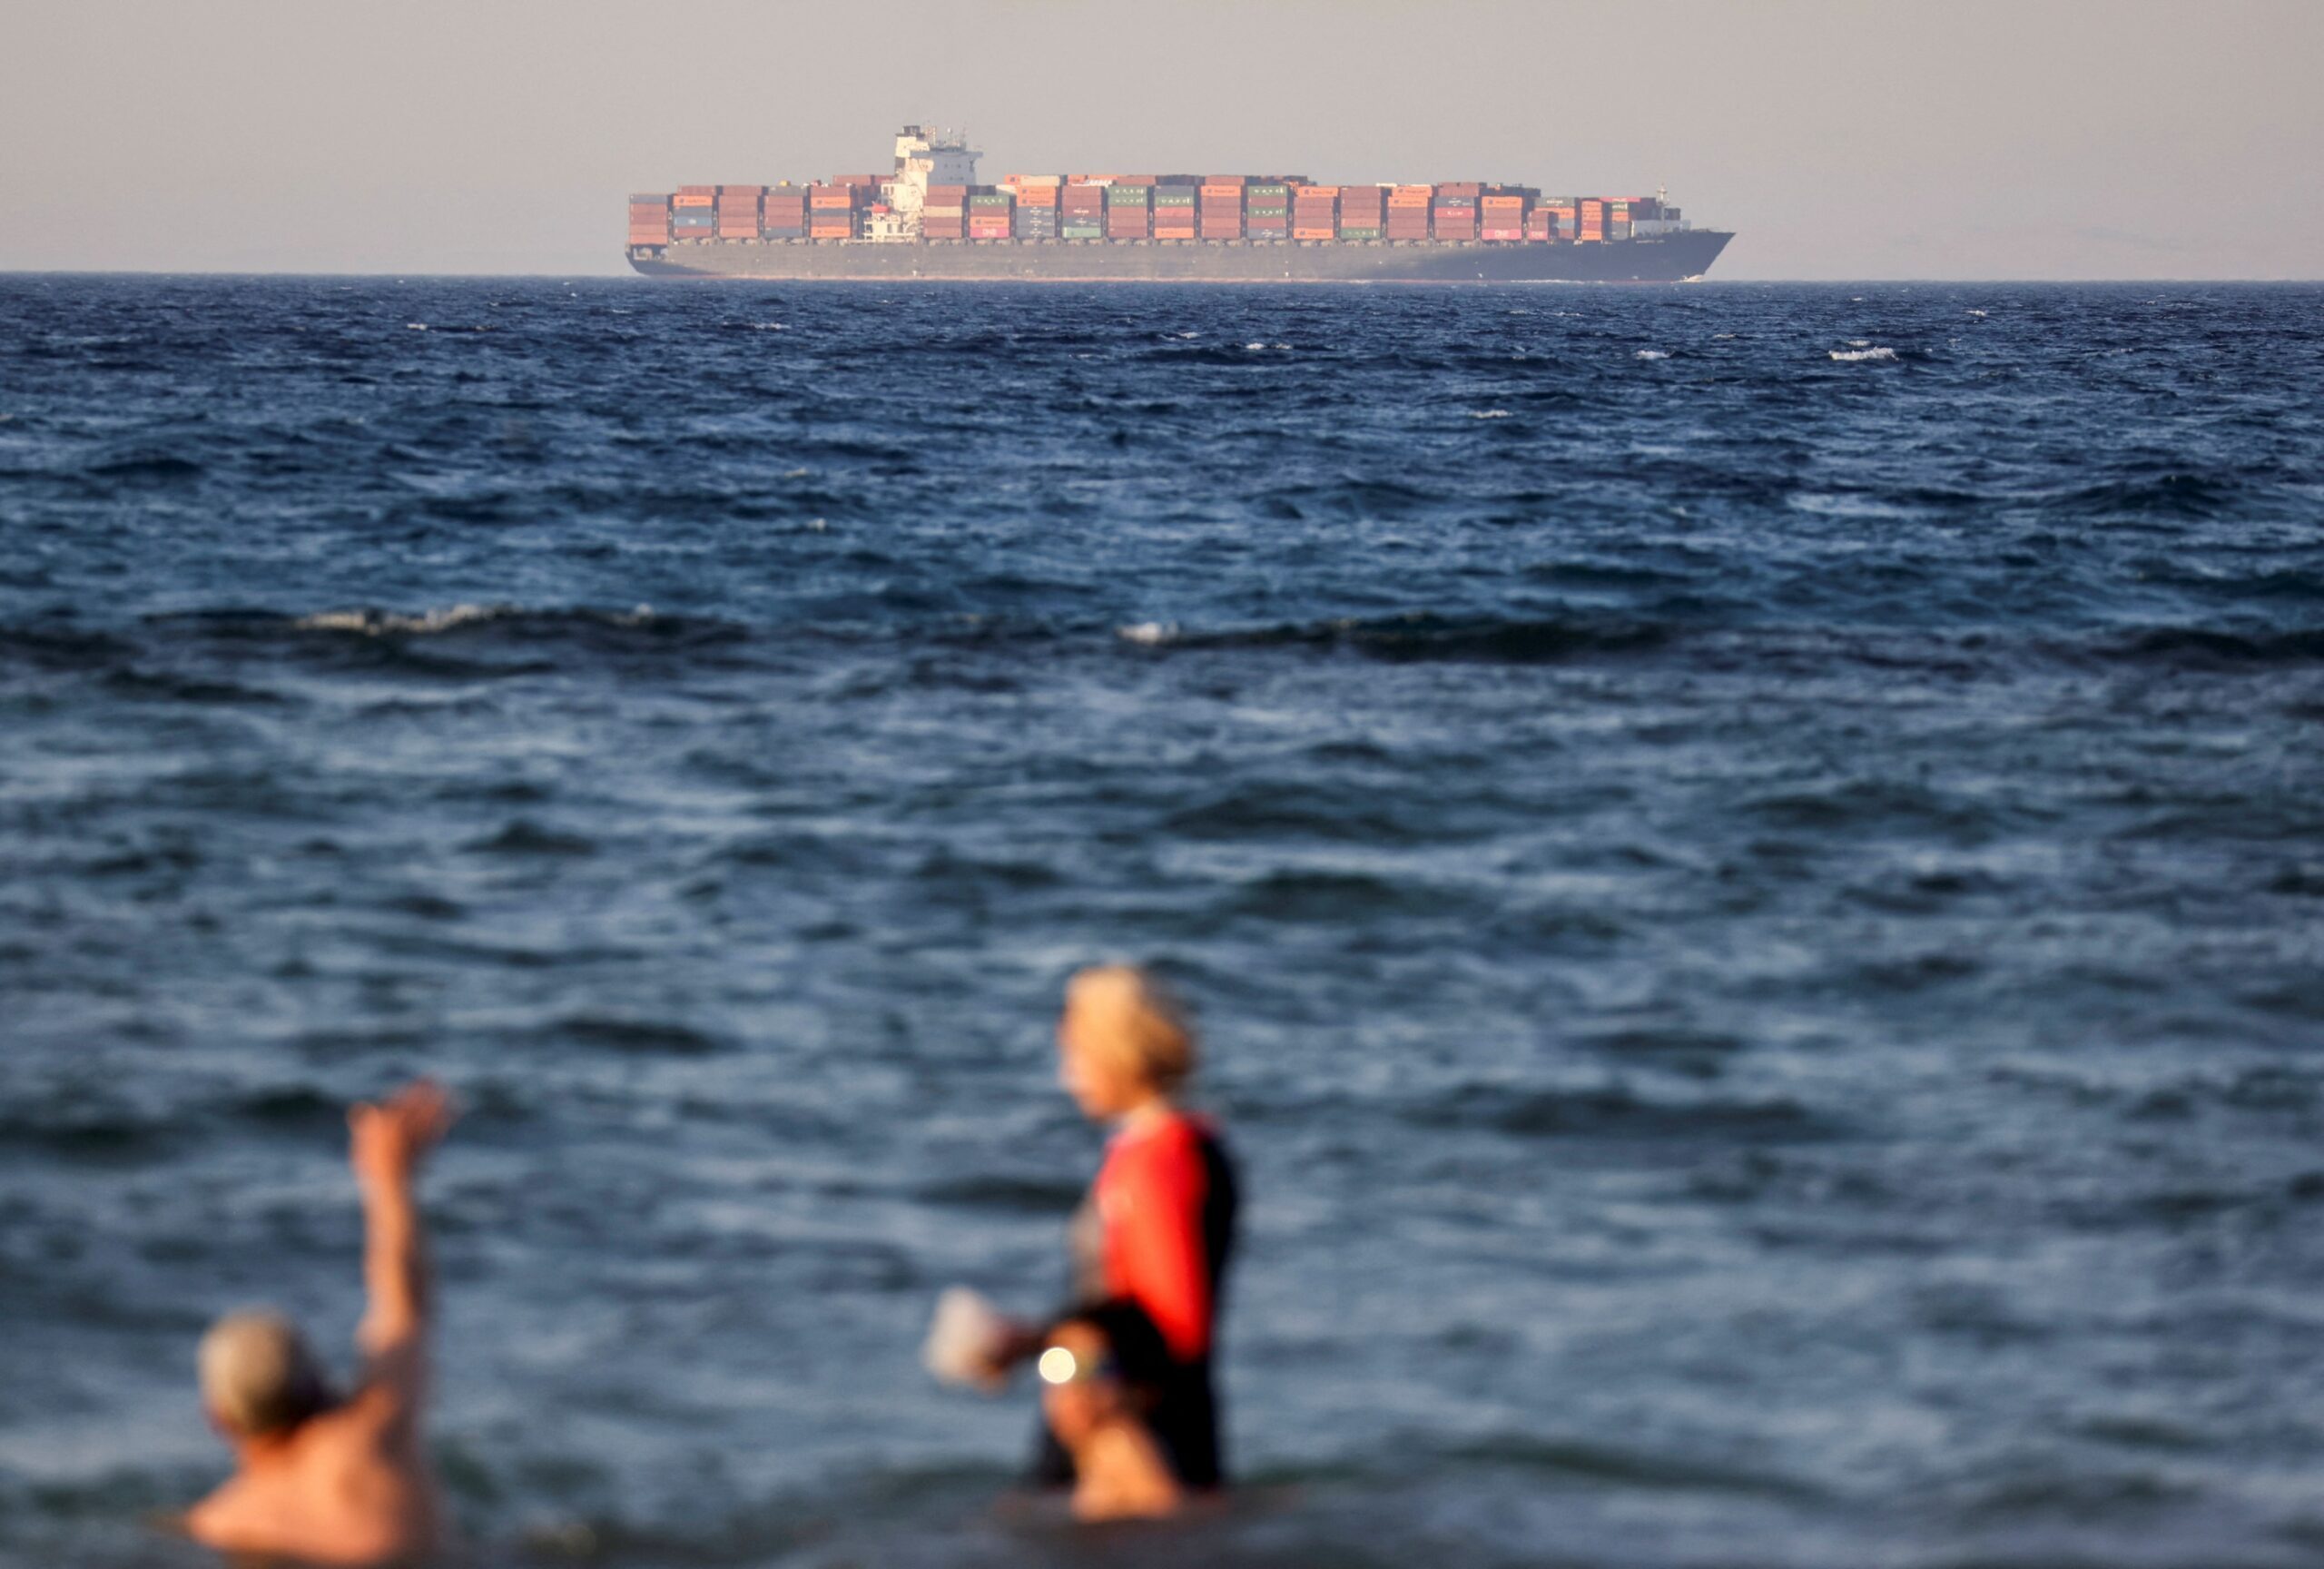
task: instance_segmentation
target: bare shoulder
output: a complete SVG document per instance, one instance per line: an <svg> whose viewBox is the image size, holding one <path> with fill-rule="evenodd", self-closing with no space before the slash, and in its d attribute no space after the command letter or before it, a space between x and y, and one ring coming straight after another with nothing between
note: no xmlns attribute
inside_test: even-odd
<svg viewBox="0 0 2324 1569"><path fill-rule="evenodd" d="M175 1524L192 1540L222 1551L245 1550L271 1538L267 1528L271 1523L265 1501L247 1479L239 1475L227 1481L177 1518Z"/></svg>

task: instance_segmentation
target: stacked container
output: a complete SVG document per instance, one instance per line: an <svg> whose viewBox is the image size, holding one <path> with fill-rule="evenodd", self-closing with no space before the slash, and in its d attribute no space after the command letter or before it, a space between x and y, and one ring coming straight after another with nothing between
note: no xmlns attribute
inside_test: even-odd
<svg viewBox="0 0 2324 1569"><path fill-rule="evenodd" d="M1118 178L1105 189L1106 237L1110 240L1141 240L1150 237L1150 185L1141 183L1126 183Z"/></svg>
<svg viewBox="0 0 2324 1569"><path fill-rule="evenodd" d="M1634 240L1641 224L1676 222L1679 212L1655 197L1548 197L1531 186L1457 183L1436 185L1316 185L1297 175L1009 175L998 187L929 185L921 216L924 238L933 241L1157 240L1464 242L1621 242ZM628 243L633 247L744 240L847 240L863 235L865 213L887 214L880 177L853 173L812 185L687 185L668 196L643 192L629 197Z"/></svg>
<svg viewBox="0 0 2324 1569"><path fill-rule="evenodd" d="M922 233L924 238L933 240L962 240L967 238L966 214L969 189L965 184L931 184L927 187L922 212Z"/></svg>
<svg viewBox="0 0 2324 1569"><path fill-rule="evenodd" d="M1246 184L1245 188L1245 228L1249 238L1287 239L1290 228L1290 184L1277 181L1262 181Z"/></svg>
<svg viewBox="0 0 2324 1569"><path fill-rule="evenodd" d="M1059 176L1019 176L1015 181L1014 233L1018 239L1049 240L1059 237L1059 204L1062 178Z"/></svg>
<svg viewBox="0 0 2324 1569"><path fill-rule="evenodd" d="M1432 204L1432 216L1434 237L1441 241L1472 242L1478 238L1478 207L1482 187L1472 183L1436 185Z"/></svg>
<svg viewBox="0 0 2324 1569"><path fill-rule="evenodd" d="M1243 234L1243 196L1246 181L1243 176L1208 176L1198 189L1199 233L1206 240L1240 239Z"/></svg>
<svg viewBox="0 0 2324 1569"><path fill-rule="evenodd" d="M810 237L816 240L843 240L854 237L857 197L855 188L835 183L809 187Z"/></svg>
<svg viewBox="0 0 2324 1569"><path fill-rule="evenodd" d="M968 238L977 242L1011 239L1013 211L1012 199L1007 192L980 191L971 192L967 199Z"/></svg>
<svg viewBox="0 0 2324 1569"><path fill-rule="evenodd" d="M1154 239L1192 241L1197 237L1196 207L1197 187L1192 183L1164 183L1153 187L1151 229Z"/></svg>
<svg viewBox="0 0 2324 1569"><path fill-rule="evenodd" d="M1480 197L1480 238L1488 242L1522 241L1528 199L1524 194L1497 189Z"/></svg>
<svg viewBox="0 0 2324 1569"><path fill-rule="evenodd" d="M760 204L765 187L758 185L724 185L719 188L715 201L716 237L721 240L749 240L758 238L760 227Z"/></svg>
<svg viewBox="0 0 2324 1569"><path fill-rule="evenodd" d="M807 189L787 183L766 190L762 202L761 233L764 238L790 240L808 238Z"/></svg>
<svg viewBox="0 0 2324 1569"><path fill-rule="evenodd" d="M710 240L715 238L716 222L714 207L716 187L705 185L682 186L672 201L671 236L673 240Z"/></svg>
<svg viewBox="0 0 2324 1569"><path fill-rule="evenodd" d="M1425 241L1430 237L1429 214L1433 188L1426 185L1398 185L1392 189L1386 202L1384 236L1393 241Z"/></svg>
<svg viewBox="0 0 2324 1569"><path fill-rule="evenodd" d="M1104 238L1105 212L1104 188L1088 183L1068 183L1060 192L1059 237L1069 240L1095 240Z"/></svg>
<svg viewBox="0 0 2324 1569"><path fill-rule="evenodd" d="M649 245L665 245L671 238L670 196L661 193L632 193L628 204L628 244L632 246Z"/></svg>
<svg viewBox="0 0 2324 1569"><path fill-rule="evenodd" d="M1303 241L1330 241L1335 237L1339 188L1335 186L1300 185L1294 192L1291 233L1292 239Z"/></svg>

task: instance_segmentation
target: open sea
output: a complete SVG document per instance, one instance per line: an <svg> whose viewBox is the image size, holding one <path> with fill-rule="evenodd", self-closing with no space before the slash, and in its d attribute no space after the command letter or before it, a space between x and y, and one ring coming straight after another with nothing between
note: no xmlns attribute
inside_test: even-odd
<svg viewBox="0 0 2324 1569"><path fill-rule="evenodd" d="M879 1565L2273 1566L2324 1564L2324 288L2186 285L1199 290L16 276L0 280L0 1566L192 1566L207 1557L148 1526L224 1473L193 1395L192 1345L212 1314L259 1300L295 1310L343 1367L359 1299L342 1103L427 1071L468 1108L426 1184L443 1288L436 1451L476 1561L513 1566ZM1054 1085L1050 1026L1069 969L1118 955L1160 964L1197 1004L1249 1201L1225 1360L1239 1503L1189 1526L1090 1533L992 1504L1028 1448L1031 1404L940 1389L916 1362L934 1295L958 1281L1030 1313L1061 1289L1064 1222L1101 1148Z"/></svg>

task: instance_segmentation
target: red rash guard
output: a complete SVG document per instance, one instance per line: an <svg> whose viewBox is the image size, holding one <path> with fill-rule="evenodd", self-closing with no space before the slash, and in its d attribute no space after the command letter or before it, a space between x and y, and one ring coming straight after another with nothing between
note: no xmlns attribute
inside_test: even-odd
<svg viewBox="0 0 2324 1569"><path fill-rule="evenodd" d="M1110 1143L1094 1188L1103 1234L1103 1268L1109 1294L1134 1301L1146 1311L1177 1358L1191 1363L1207 1356L1212 1346L1216 1307L1215 1272L1206 1238L1205 1219L1210 1185L1205 1130L1194 1119L1176 1110L1154 1121L1123 1131Z"/></svg>

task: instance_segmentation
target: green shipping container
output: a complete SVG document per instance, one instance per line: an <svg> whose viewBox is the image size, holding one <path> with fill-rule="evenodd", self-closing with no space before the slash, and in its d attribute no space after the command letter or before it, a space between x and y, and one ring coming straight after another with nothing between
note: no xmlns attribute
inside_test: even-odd
<svg viewBox="0 0 2324 1569"><path fill-rule="evenodd" d="M1383 232L1381 229L1374 227L1353 228L1344 227L1338 230L1339 238L1350 240L1375 240L1383 237Z"/></svg>
<svg viewBox="0 0 2324 1569"><path fill-rule="evenodd" d="M1089 225L1068 224L1062 227L1061 237L1068 239L1098 239L1104 237L1100 226Z"/></svg>

